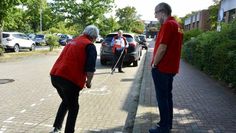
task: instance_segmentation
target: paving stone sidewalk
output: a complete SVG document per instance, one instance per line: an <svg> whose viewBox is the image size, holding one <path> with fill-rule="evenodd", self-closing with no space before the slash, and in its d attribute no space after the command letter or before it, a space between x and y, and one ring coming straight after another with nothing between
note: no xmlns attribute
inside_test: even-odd
<svg viewBox="0 0 236 133"><path fill-rule="evenodd" d="M214 80L210 78L205 74L195 68L182 60L180 68L180 73L175 76L174 81L173 93L174 109L174 116L172 133L236 133L236 96L229 88L225 88ZM144 73L142 82L142 86L140 92L139 103L135 121L134 126L133 133L147 133L149 128L153 127L159 120L159 114L155 97L154 87L151 75L151 71L150 62L153 48L150 48L147 54L144 66ZM153 47L153 43L149 46Z"/></svg>

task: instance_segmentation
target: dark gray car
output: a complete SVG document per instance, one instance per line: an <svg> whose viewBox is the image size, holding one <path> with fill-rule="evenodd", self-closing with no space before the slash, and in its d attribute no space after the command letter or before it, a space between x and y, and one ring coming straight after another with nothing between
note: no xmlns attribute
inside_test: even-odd
<svg viewBox="0 0 236 133"><path fill-rule="evenodd" d="M123 33L123 36L126 37L127 41L128 41L129 45L127 49L127 53L125 57L124 62L125 64L130 65L132 62L133 64L133 66L138 66L138 61L140 58L142 54L142 47L138 42L140 41L138 36L131 33ZM117 33L110 33L105 37L103 43L102 41L100 56L100 61L102 65L104 65L108 62L113 61L113 57L112 48L111 44L113 37L117 35Z"/></svg>

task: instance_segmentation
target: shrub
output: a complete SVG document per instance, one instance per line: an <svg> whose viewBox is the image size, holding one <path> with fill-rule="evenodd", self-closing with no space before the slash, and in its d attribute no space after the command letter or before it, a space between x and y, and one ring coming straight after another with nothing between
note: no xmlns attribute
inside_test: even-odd
<svg viewBox="0 0 236 133"><path fill-rule="evenodd" d="M223 24L222 26L222 30L221 32L213 31L209 31L201 34L194 38L192 38L186 41L183 46L182 53L182 57L187 61L196 66L205 72L218 79L230 84L230 86L236 87L236 30L236 21L235 21L231 24L227 24L229 25ZM196 33L195 32L195 31L191 33L192 34ZM188 38L190 37L185 37Z"/></svg>
<svg viewBox="0 0 236 133"><path fill-rule="evenodd" d="M190 40L192 39L190 38L195 38L202 33L204 32L198 29L193 29L195 30L192 30L184 32L184 40L182 41L186 42Z"/></svg>
<svg viewBox="0 0 236 133"><path fill-rule="evenodd" d="M50 34L46 36L47 43L50 47L50 51L52 51L55 47L59 47L60 46L58 41L59 39L59 37L55 35Z"/></svg>
<svg viewBox="0 0 236 133"><path fill-rule="evenodd" d="M0 56L3 56L4 52L4 49L0 43Z"/></svg>

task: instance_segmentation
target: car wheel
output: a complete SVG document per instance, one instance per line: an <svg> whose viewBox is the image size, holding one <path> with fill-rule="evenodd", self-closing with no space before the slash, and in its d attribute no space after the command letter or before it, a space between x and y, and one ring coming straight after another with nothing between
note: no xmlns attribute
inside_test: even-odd
<svg viewBox="0 0 236 133"><path fill-rule="evenodd" d="M138 65L138 61L134 61L133 63L133 67L137 67Z"/></svg>
<svg viewBox="0 0 236 133"><path fill-rule="evenodd" d="M106 61L104 60L100 60L101 65L106 65Z"/></svg>
<svg viewBox="0 0 236 133"><path fill-rule="evenodd" d="M17 43L14 47L14 52L19 52L19 48L20 49L18 44Z"/></svg>
<svg viewBox="0 0 236 133"><path fill-rule="evenodd" d="M32 44L30 49L28 50L32 51L35 51L35 46L36 45Z"/></svg>

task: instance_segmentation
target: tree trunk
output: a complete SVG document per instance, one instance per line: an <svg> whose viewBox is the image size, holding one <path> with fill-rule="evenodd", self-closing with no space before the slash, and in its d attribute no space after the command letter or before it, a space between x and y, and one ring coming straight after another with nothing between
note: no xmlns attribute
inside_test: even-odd
<svg viewBox="0 0 236 133"><path fill-rule="evenodd" d="M2 56L4 52L4 50L2 42L2 39L3 35L2 37L3 27L4 23L2 22L0 25L0 56Z"/></svg>

